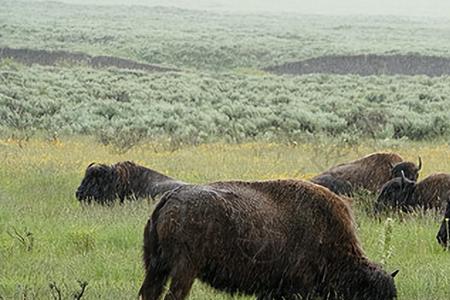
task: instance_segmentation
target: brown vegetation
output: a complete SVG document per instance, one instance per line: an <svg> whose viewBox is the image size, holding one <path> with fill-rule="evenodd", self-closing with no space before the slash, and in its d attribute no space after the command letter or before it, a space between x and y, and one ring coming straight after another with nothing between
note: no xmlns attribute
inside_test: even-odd
<svg viewBox="0 0 450 300"><path fill-rule="evenodd" d="M5 47L7 48L0 48L0 60L5 58L12 59L20 63L28 65L37 64L41 65L52 66L64 63L89 65L96 68L105 68L114 67L123 69L140 70L152 72L160 72L179 71L173 68L168 68L160 66L142 63L127 59L117 57L105 56L91 56L87 54L79 52L71 52L59 50L52 51L44 50L26 49L28 48L16 49Z"/></svg>
<svg viewBox="0 0 450 300"><path fill-rule="evenodd" d="M425 56L413 54L407 55L381 55L369 54L367 55L333 55L314 58L309 59L298 62L287 63L282 65L269 67L263 70L277 74L289 74L296 75L317 73L344 74L356 74L364 76L373 75L394 75L398 74L411 75L417 75L440 76L450 74L450 58L431 56Z"/></svg>

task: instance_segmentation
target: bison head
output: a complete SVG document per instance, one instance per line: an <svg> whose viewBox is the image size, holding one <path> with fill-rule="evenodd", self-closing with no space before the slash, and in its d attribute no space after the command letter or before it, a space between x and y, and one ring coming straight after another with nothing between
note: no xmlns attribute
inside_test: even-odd
<svg viewBox="0 0 450 300"><path fill-rule="evenodd" d="M400 209L404 211L408 210L411 204L411 200L416 187L416 182L409 179L401 171L401 177L397 177L389 181L383 185L381 189L375 204L375 212L377 213L382 211L387 208L395 208Z"/></svg>
<svg viewBox="0 0 450 300"><path fill-rule="evenodd" d="M351 183L345 179L339 178L329 174L325 174L314 178L312 181L316 184L326 187L333 192L338 195L343 195L347 196L352 197L353 194L352 189L353 189Z"/></svg>
<svg viewBox="0 0 450 300"><path fill-rule="evenodd" d="M450 223L450 193L448 194L447 207L444 215L444 219L442 222L438 233L436 237L438 242L443 246L445 247L449 247L449 239L450 229L449 231Z"/></svg>
<svg viewBox="0 0 450 300"><path fill-rule="evenodd" d="M403 172L404 176L408 179L413 181L417 181L419 174L420 169L421 171L422 165L422 161L420 155L419 157L419 162L418 166L411 162L401 162L393 166L392 167L392 178L401 177Z"/></svg>
<svg viewBox="0 0 450 300"><path fill-rule="evenodd" d="M92 163L86 168L85 175L81 183L76 192L76 198L80 201L85 201L90 202L93 200L97 202L104 203L110 202L116 198L116 185L117 177L116 172L113 167L102 164L98 164Z"/></svg>

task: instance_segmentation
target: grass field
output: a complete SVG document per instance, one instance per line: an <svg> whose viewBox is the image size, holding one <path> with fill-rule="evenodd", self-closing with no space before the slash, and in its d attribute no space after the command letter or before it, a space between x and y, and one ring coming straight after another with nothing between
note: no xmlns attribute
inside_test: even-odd
<svg viewBox="0 0 450 300"><path fill-rule="evenodd" d="M395 151L414 161L419 153L424 161L423 177L435 171L450 170L449 145L441 142L437 144L381 142L342 147L331 141L311 144L287 145L283 144L255 143L238 145L212 144L169 151L164 145L147 144L136 147L126 154L115 154L114 148L102 146L91 139L82 137L50 141L35 139L19 144L12 140L0 140L0 155L2 162L0 173L0 299L53 299L50 284L55 284L67 300L80 289L77 280L89 282L83 299L135 299L142 279L141 252L143 228L153 206L143 201L112 207L81 207L73 195L81 179L85 168L92 161L112 163L121 160L130 159L180 179L197 183L231 179L310 178L322 168L378 150ZM371 259L384 263L388 271L401 269L396 281L399 291L399 299L446 299L450 298L449 255L434 241L441 218L431 213L409 216L392 216L392 234L384 234L391 225L386 225L386 217L379 221L365 214L366 207L358 197L354 202L358 229L365 251ZM197 282L189 299L229 299L233 297L218 293ZM234 299L245 299L236 295Z"/></svg>
<svg viewBox="0 0 450 300"><path fill-rule="evenodd" d="M131 5L123 6L92 5L92 0L63 0L74 4L65 4L54 1L0 0L0 48L21 48L48 51L65 50L68 57L79 51L81 57L104 55L172 68L177 70L161 73L115 68L93 68L85 62L53 61L48 65L24 65L10 59L0 60L0 299L74 299L81 290L80 284L88 283L83 299L135 299L144 274L141 262L143 228L153 208L153 203L142 201L111 207L81 207L73 195L89 162L114 163L121 160L131 160L187 182L199 183L230 179L257 180L283 178L308 179L329 167L379 150L399 152L405 159L416 161L419 154L424 162L421 178L435 172L450 172L450 76L428 77L421 73L413 76L370 76L317 74L298 76L279 76L263 71L267 67L318 57L326 70L328 61L319 58L327 55L407 55L412 63L420 55L450 58L450 18L421 17L300 15L293 10L286 14L276 10L266 13L232 9L242 1L198 0L191 6L189 1L131 0L129 4L159 4L155 7ZM354 210L363 247L370 258L383 264L388 271L401 270L396 279L400 299L450 299L450 255L437 244L435 237L442 217L434 213L384 216L380 221L367 213L375 195L359 195L354 200ZM244 299L249 297L223 295L196 281L190 299ZM279 6L278 1L265 1L259 8ZM120 4L124 0L101 0L96 4ZM422 8L409 3L412 12L423 12ZM35 54L31 61L49 60ZM253 7L256 0L248 0L246 5ZM180 5L184 8L166 7L160 5ZM356 1L365 8L365 1Z"/></svg>
<svg viewBox="0 0 450 300"><path fill-rule="evenodd" d="M82 5L73 5L50 2L0 0L0 4L3 8L0 12L0 46L19 47L42 49L81 51L93 55L110 55L128 58L148 63L168 65L192 70L225 71L240 68L254 69L325 55L363 54L367 53L386 54L405 54L414 53L450 57L450 42L449 38L450 18L393 17L385 16L335 16L303 15L291 13L276 13L254 14L221 12L202 10L196 5L189 5L192 1L174 0L183 7L190 6L192 10L160 6L155 7L86 5L87 1L72 0Z"/></svg>

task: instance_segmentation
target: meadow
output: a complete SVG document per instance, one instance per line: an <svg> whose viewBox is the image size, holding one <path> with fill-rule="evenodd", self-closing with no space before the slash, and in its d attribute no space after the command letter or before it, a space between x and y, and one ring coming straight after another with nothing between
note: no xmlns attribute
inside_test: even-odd
<svg viewBox="0 0 450 300"><path fill-rule="evenodd" d="M300 15L295 13L249 13L205 10L203 0L192 9L158 6L108 6L52 2L0 0L0 47L77 52L92 56L107 55L177 69L169 72L152 72L113 68L93 68L83 63L61 61L51 66L27 65L8 59L0 60L0 299L77 299L83 285L88 284L81 299L135 299L144 274L141 262L143 228L155 204L150 201L139 201L111 207L80 206L74 194L90 162L113 163L123 160L131 160L187 182L200 183L229 179L256 180L284 178L308 179L329 167L377 151L394 151L415 162L419 154L425 163L420 177L450 170L450 76L430 77L422 75L368 76L317 74L297 76L279 76L262 71L268 67L326 55L395 54L450 57L450 18ZM404 215L390 214L376 220L369 212L375 195L360 194L355 197L353 206L363 247L370 258L383 264L387 271L401 270L396 279L400 299L450 299L450 255L434 240L442 217L432 212ZM196 281L189 299L253 299L248 297L221 294ZM89 0L69 0L81 4ZM121 2L110 0L101 3Z"/></svg>
<svg viewBox="0 0 450 300"><path fill-rule="evenodd" d="M344 147L331 141L294 145L274 143L250 143L235 145L219 143L186 147L173 151L163 144L144 144L133 148L126 154L118 154L113 147L97 144L93 138L73 137L59 140L33 139L27 142L4 140L0 141L0 156L3 162L0 171L0 299L58 299L50 285L57 286L65 300L80 290L78 281L89 283L82 299L135 299L144 274L141 262L141 252L143 228L153 208L153 203L145 201L127 203L123 206L106 207L96 206L82 207L75 198L74 193L83 176L84 169L92 161L110 163L130 159L185 181L197 183L231 179L257 180L262 179L287 178L308 179L324 168L378 150L397 151L407 159L416 160L418 153L423 157L424 165L421 178L435 171L449 170L449 145L444 143L432 145L418 142L403 142L366 143ZM388 271L401 270L396 279L400 299L449 299L449 254L434 240L442 217L432 213L418 213L414 215L390 215L378 220L367 213L374 195L364 195L353 200L359 235L369 258L383 263ZM218 293L197 281L189 299L249 299L241 296L234 297Z"/></svg>

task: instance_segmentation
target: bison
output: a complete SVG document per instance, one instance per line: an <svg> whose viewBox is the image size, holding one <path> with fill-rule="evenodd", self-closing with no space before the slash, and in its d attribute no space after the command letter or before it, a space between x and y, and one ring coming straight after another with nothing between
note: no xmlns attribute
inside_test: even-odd
<svg viewBox="0 0 450 300"><path fill-rule="evenodd" d="M450 221L450 191L447 196L447 203L446 210L444 214L444 218L441 224L440 228L436 237L438 242L438 243L447 248L449 247Z"/></svg>
<svg viewBox="0 0 450 300"><path fill-rule="evenodd" d="M329 299L346 299L387 300L396 298L396 289L393 278L378 265L368 260L362 249L356 233L354 220L349 202L323 187L305 181L287 180L247 182L238 181L218 182L205 185L184 185L167 192L160 200L147 223L144 232L143 258L145 269L145 278L139 292L142 300L159 300L169 277L171 277L170 287L164 299L186 299L196 278L216 289L231 294L257 295L257 299L295 299L299 296L308 297L325 297Z"/></svg>
<svg viewBox="0 0 450 300"><path fill-rule="evenodd" d="M445 209L447 194L450 190L450 174L440 173L436 173L427 177L418 183L407 178L403 174L400 178L395 178L387 182L381 189L375 204L375 212L379 212L389 208L399 209L405 212L409 212L416 208L441 210Z"/></svg>
<svg viewBox="0 0 450 300"><path fill-rule="evenodd" d="M79 201L90 203L92 200L102 204L111 204L118 198L122 204L126 199L133 199L147 197L154 198L158 195L178 186L183 185L184 183L162 174L129 161L125 161L110 165L91 163L87 168L83 179L76 192L76 197Z"/></svg>
<svg viewBox="0 0 450 300"><path fill-rule="evenodd" d="M403 161L402 157L394 153L373 153L357 160L335 166L313 178L311 182L324 186L336 193L342 195L351 195L354 190L362 188L373 192L377 192L383 184L393 178L400 177L402 171L409 180L417 181L418 173L423 165L420 156L418 166L411 162Z"/></svg>
<svg viewBox="0 0 450 300"><path fill-rule="evenodd" d="M336 177L330 174L325 174L314 177L311 181L312 182L327 188L331 191L338 195L343 195L351 197L353 196L353 188L350 182L342 178Z"/></svg>

